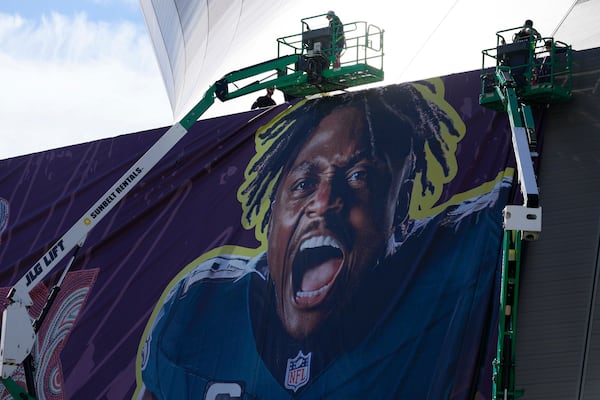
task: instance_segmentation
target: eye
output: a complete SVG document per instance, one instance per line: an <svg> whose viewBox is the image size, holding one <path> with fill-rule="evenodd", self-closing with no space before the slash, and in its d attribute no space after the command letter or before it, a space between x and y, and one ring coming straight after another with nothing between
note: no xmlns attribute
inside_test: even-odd
<svg viewBox="0 0 600 400"><path fill-rule="evenodd" d="M309 192L313 190L315 186L315 181L311 179L300 179L293 184L291 188L291 192L296 195L301 195L305 193Z"/></svg>
<svg viewBox="0 0 600 400"><path fill-rule="evenodd" d="M351 187L358 187L366 184L367 178L368 177L367 170L363 168L353 168L347 175L346 179Z"/></svg>

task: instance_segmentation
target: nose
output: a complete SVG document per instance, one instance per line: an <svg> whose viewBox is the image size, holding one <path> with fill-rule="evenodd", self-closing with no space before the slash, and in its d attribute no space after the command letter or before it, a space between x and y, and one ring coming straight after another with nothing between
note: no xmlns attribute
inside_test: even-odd
<svg viewBox="0 0 600 400"><path fill-rule="evenodd" d="M322 216L329 212L338 212L342 209L343 205L342 197L339 190L335 190L332 180L322 180L319 184L312 196L307 207L307 214L312 217L317 216Z"/></svg>

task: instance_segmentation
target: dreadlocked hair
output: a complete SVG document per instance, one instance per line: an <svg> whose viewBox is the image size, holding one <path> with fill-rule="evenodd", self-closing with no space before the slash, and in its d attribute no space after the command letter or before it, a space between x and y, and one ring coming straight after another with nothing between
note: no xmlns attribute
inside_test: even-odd
<svg viewBox="0 0 600 400"><path fill-rule="evenodd" d="M424 147L428 147L446 175L451 171L446 157L449 147L445 144L442 129L454 136L460 136L459 131L454 127L453 118L427 94L435 89L429 82L420 82L413 84L403 84L304 101L298 103L278 116L267 125L259 129L255 138L256 153L246 168L244 182L237 192L243 209L242 224L247 229L255 228L258 240L266 244L266 232L271 212L271 206L282 174L288 164L293 163L304 142L325 117L338 109L352 107L364 112L373 157L384 157L394 160L403 160L410 156L414 159L413 170L409 175L409 180L414 179L416 173L420 172L423 193L428 190L433 191L433 184L427 175L427 161L424 155ZM398 197L405 202L410 201L410 193Z"/></svg>

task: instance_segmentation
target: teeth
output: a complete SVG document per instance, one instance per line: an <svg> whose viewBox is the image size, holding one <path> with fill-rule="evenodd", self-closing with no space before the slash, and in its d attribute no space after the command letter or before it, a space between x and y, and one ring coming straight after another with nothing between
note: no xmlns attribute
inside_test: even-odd
<svg viewBox="0 0 600 400"><path fill-rule="evenodd" d="M307 249L328 246L335 248L340 249L340 245L334 238L327 236L316 236L318 237L313 237L303 242L300 247L300 251Z"/></svg>
<svg viewBox="0 0 600 400"><path fill-rule="evenodd" d="M329 285L326 285L321 288L317 290L313 291L307 291L309 292L303 291L298 291L296 294L297 297L304 298L313 297L325 291L329 288Z"/></svg>

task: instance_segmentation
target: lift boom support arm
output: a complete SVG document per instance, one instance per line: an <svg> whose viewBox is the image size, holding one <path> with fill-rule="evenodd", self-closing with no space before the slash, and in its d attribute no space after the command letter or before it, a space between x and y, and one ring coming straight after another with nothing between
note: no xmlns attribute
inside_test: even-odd
<svg viewBox="0 0 600 400"><path fill-rule="evenodd" d="M541 208L539 204L539 193L530 149L535 146L535 129L531 108L526 104L520 102L516 92L517 85L509 68L499 67L496 73L498 84L494 87L509 117L512 135L512 141L522 193L525 205L507 205L504 210L504 233L502 271L500 294L500 308L497 355L494 361L493 395L495 399L509 400L521 396L522 392L515 389L515 375L514 371L516 324L518 300L520 267L521 240L536 240L541 230Z"/></svg>
<svg viewBox="0 0 600 400"><path fill-rule="evenodd" d="M27 309L33 304L30 295L31 290L46 278L63 259L83 242L89 233L159 162L186 134L195 123L214 103L215 97L225 101L272 86L282 88L296 84L294 80L287 76L280 74L286 67L299 61L299 55L289 55L229 73L210 87L199 102L179 121L166 131L153 146L122 175L76 222L60 239L53 244L11 289L8 296L9 304L2 314L2 331L0 339L0 378L15 398L32 397L22 392L14 393L15 388L21 388L9 378L31 353L40 321L33 321ZM239 89L229 92L228 85L269 71L275 70L277 76L268 80L256 81Z"/></svg>
<svg viewBox="0 0 600 400"><path fill-rule="evenodd" d="M0 380L15 399L33 399L35 395L32 372L33 368L31 352L35 343L36 334L58 289L58 285L53 288L43 311L35 321L29 316L28 309L33 303L29 292L47 277L66 255L71 254L71 260L63 272L59 282L64 278L89 232L122 200L179 141L214 102L215 98L225 101L274 86L290 97L299 97L376 82L383 80L383 31L364 22L350 23L355 36L346 36L347 49L356 48L356 56L353 61L344 63L341 68L331 69L326 59L315 48L306 48L303 34L278 39L279 46L294 53L228 73L210 87L196 106L164 133L162 137L109 188L87 212L83 214L63 236L53 244L11 289L8 296L9 304L3 313L2 330L0 341ZM12 380L11 376L20 365L24 365L28 393ZM381 66L377 68L368 62L378 60ZM380 46L371 47L371 38ZM302 38L297 42L292 38ZM244 85L243 80L251 81ZM367 30L373 27L373 32Z"/></svg>
<svg viewBox="0 0 600 400"><path fill-rule="evenodd" d="M534 127L533 118L530 106L519 102L516 92L516 83L509 69L498 69L497 74L499 84L495 88L505 105L509 118L512 134L512 141L516 159L522 193L527 207L537 208L539 204L539 194L535 174L531 160L531 155L529 143L529 138L535 134Z"/></svg>

